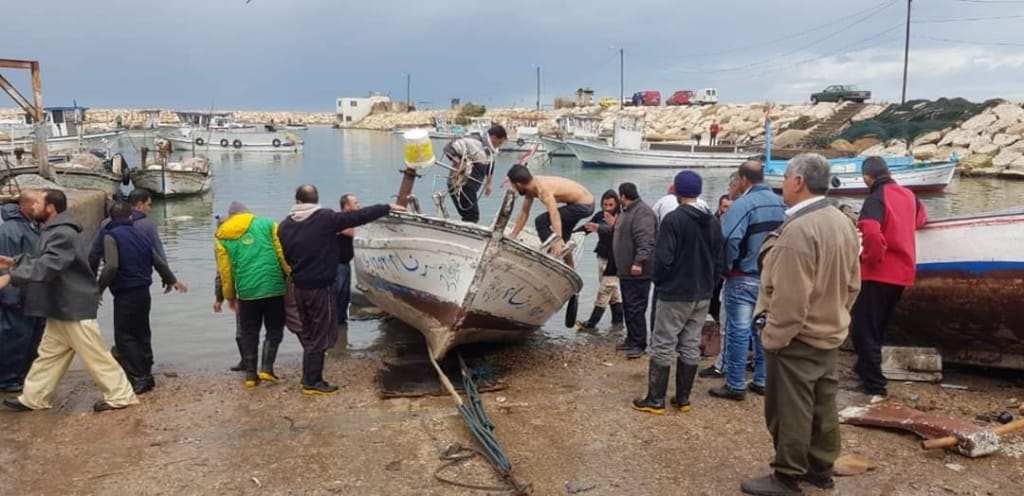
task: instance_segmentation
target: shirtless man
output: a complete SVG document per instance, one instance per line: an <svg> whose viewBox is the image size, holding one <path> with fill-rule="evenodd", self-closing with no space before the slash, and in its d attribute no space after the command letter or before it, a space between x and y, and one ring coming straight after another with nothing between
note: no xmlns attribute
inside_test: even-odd
<svg viewBox="0 0 1024 496"><path fill-rule="evenodd" d="M548 211L535 219L535 227L542 243L555 232L561 233L561 239L555 241L551 247L551 253L560 254L578 222L589 217L594 211L594 199L590 192L580 184L565 178L550 176L532 176L528 168L522 165L517 164L512 166L507 175L510 182L517 192L525 197L523 207L512 232L512 237L518 237L525 226L534 198L539 199ZM571 268L574 264L571 254L564 259ZM558 203L563 203L563 207L558 207Z"/></svg>

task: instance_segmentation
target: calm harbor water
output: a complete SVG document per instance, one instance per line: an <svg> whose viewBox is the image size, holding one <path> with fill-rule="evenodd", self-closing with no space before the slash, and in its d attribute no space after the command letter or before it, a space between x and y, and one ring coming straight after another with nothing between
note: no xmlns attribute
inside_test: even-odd
<svg viewBox="0 0 1024 496"><path fill-rule="evenodd" d="M305 149L303 154L220 153L216 148L206 154L213 160L213 191L203 197L154 202L152 215L159 228L173 271L189 285L190 293L165 295L155 285L152 318L154 352L159 365L220 369L236 358L233 316L227 308L220 315L212 312L215 267L213 241L216 215L225 215L229 202L242 201L255 214L283 220L292 204L294 188L301 183L314 183L320 188L321 204L335 209L342 193L356 193L363 205L392 201L398 187L402 165L401 137L390 133L313 127L304 133ZM1024 197L1024 182L1008 182L992 179L957 179L945 193L922 196L932 218L1005 209L1019 205ZM625 181L636 182L645 201L652 203L664 195L676 171L656 170L583 169L575 159L559 158L532 161L539 174L559 175L573 179L588 187L596 197ZM344 343L351 351L388 346L394 334L408 335L399 322L352 321ZM586 254L578 263L585 284L579 304L581 318L588 316L593 296L596 262L591 252L596 241L592 235L587 239ZM414 190L427 214L436 213L431 200L432 192L443 190L446 171L437 168L426 171ZM482 222L491 223L503 193L497 185L517 155L499 156L495 194L481 202ZM729 170L699 171L704 178L704 198L712 205L726 189ZM539 343L584 338L563 327L563 316L559 314L543 329ZM106 337L112 342L112 311L109 294L100 310L100 321ZM133 140L121 139L120 147L133 165L139 161L135 146L140 144L137 137ZM282 350L286 359L299 355L298 341L287 332ZM539 204L534 206L534 215L541 212Z"/></svg>

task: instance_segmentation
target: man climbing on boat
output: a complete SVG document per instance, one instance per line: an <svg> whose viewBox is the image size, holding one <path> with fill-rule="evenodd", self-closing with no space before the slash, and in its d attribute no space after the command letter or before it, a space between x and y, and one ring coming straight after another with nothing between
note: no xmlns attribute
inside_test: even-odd
<svg viewBox="0 0 1024 496"><path fill-rule="evenodd" d="M589 217L594 211L594 199L591 193L579 183L565 178L552 176L533 176L526 166L518 164L512 166L507 175L511 184L519 194L525 197L523 207L512 232L512 237L517 238L524 228L534 199L539 199L548 211L535 218L536 233L543 244L554 232L561 233L561 239L556 239L549 250L554 254L560 254L563 250L578 222ZM569 267L574 267L574 262L570 253L565 259ZM558 207L558 203L563 203L563 207Z"/></svg>
<svg viewBox="0 0 1024 496"><path fill-rule="evenodd" d="M448 180L448 191L463 222L475 223L479 221L479 188L484 185L484 193L488 196L492 193L493 165L493 156L507 140L507 133L503 126L495 125L488 129L486 137L474 134L456 139L445 146L443 153L453 164Z"/></svg>

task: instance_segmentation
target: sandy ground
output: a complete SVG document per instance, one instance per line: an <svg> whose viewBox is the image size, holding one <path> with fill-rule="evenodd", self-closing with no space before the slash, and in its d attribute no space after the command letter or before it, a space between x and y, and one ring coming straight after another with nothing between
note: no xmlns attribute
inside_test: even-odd
<svg viewBox="0 0 1024 496"><path fill-rule="evenodd" d="M473 444L449 397L379 400L375 378L380 352L350 353L343 351L331 354L326 376L343 386L340 395L308 398L297 392L298 358L286 356L278 368L283 383L247 390L225 364L197 364L193 370L159 368L158 389L142 397L142 405L121 411L94 415L89 407L99 394L86 376L72 374L60 386L58 407L48 412L0 413L0 494L291 494L440 495L485 494L440 483L433 478L442 451L451 443ZM695 388L693 413L656 416L631 411L629 401L646 390L646 360L629 361L614 352L614 337L598 336L574 343L535 342L504 349L492 360L508 387L483 398L518 475L537 495L738 494L741 479L765 474L772 451L762 414L763 400L751 394L743 404L713 399L705 391L720 381L699 379ZM965 495L1020 494L1024 484L1024 437L1006 437L1007 451L974 461L949 452L923 452L913 435L843 425L843 452L862 455L879 463L877 471L837 480L835 494L878 495ZM892 397L967 420L985 412L1005 410L1013 398L1024 399L1024 377L959 372L947 375L947 381L968 385L969 391L950 391L931 384L892 384ZM448 470L445 476L487 486L496 483L486 463L478 459ZM866 401L863 396L841 393L841 405Z"/></svg>

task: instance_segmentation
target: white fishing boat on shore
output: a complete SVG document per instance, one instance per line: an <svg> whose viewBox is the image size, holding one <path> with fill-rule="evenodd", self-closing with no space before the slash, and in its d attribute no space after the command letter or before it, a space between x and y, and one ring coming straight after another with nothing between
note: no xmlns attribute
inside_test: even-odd
<svg viewBox="0 0 1024 496"><path fill-rule="evenodd" d="M440 358L455 346L472 343L518 341L541 327L582 288L582 279L563 260L547 253L545 247L511 238L507 234L509 219L513 215L516 193L510 189L506 194L494 223L489 227L447 219L440 202L438 217L417 213L395 213L356 230L354 268L359 288L373 304L423 333L433 357ZM398 204L408 204L416 174L414 168L405 171ZM422 133L423 146L413 151L426 150L433 162L427 133Z"/></svg>
<svg viewBox="0 0 1024 496"><path fill-rule="evenodd" d="M46 134L47 152L54 154L63 153L96 147L104 148L122 134L122 130L98 130L86 131L85 124L86 107L74 106L70 107L45 107L45 121L41 128ZM10 152L19 148L30 151L35 141L36 126L26 117L24 121L6 121L0 130L5 136L0 141L0 151Z"/></svg>
<svg viewBox="0 0 1024 496"><path fill-rule="evenodd" d="M565 140L565 146L572 150L579 159L583 166L594 167L639 168L715 168L736 167L751 154L735 146L732 152L674 151L652 151L643 147L643 132L645 120L643 116L620 115L616 119L612 146L600 142L575 139Z"/></svg>

